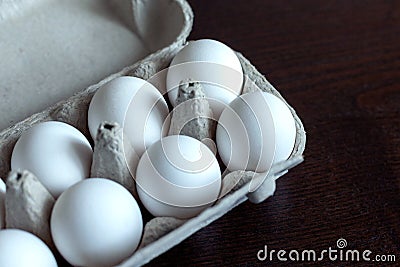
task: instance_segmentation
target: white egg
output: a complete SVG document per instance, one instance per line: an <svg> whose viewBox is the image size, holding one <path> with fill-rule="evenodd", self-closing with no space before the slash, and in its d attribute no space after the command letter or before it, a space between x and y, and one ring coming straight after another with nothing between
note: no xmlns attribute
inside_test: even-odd
<svg viewBox="0 0 400 267"><path fill-rule="evenodd" d="M6 186L2 179L0 177L0 229L4 228L5 224L5 202Z"/></svg>
<svg viewBox="0 0 400 267"><path fill-rule="evenodd" d="M206 208L213 204L218 197L221 185L221 174L219 165L214 155L208 147L196 139L187 136L179 135L172 135L164 138L154 144L143 154L137 167L136 178L138 194L143 204L149 212L156 216L168 216L180 218L188 218L196 215Z"/></svg>
<svg viewBox="0 0 400 267"><path fill-rule="evenodd" d="M192 41L180 51L177 54L172 61L168 70L166 83L170 102L175 106L178 93L178 87L181 82L190 80L193 81L201 82L204 91L214 113L214 118L218 119L223 109L234 99L241 93L243 81L243 71L239 60L234 51L224 44L218 41L209 39L201 39L203 40Z"/></svg>
<svg viewBox="0 0 400 267"><path fill-rule="evenodd" d="M68 124L55 121L49 121L35 125L24 132L18 140L12 153L11 162L11 166L12 170L27 170L33 173L49 191L54 197L58 197L62 192L72 185L89 176L92 158L92 149L90 143L80 131Z"/></svg>
<svg viewBox="0 0 400 267"><path fill-rule="evenodd" d="M134 172L139 158L150 145L159 140L167 133L169 124L166 120L169 112L167 104L160 92L151 84L140 78L124 76L116 78L104 85L96 92L91 101L88 112L88 125L92 138L96 138L98 127L103 121L116 122L124 129L124 146L128 165Z"/></svg>
<svg viewBox="0 0 400 267"><path fill-rule="evenodd" d="M259 172L264 172L268 170L273 163L287 159L290 155L293 149L296 135L295 121L288 107L277 97L269 93L259 91L242 95L231 103L222 113L217 125L216 140L219 154L222 160L229 170L249 170Z"/></svg>
<svg viewBox="0 0 400 267"><path fill-rule="evenodd" d="M55 244L58 250L65 259L71 264L75 266L107 266L116 265L128 257L133 254L138 245L141 238L143 227L141 212L133 196L122 186L115 182L108 179L98 178L91 178L80 182L71 187L67 190L57 199L52 212L50 223L52 236Z"/></svg>
<svg viewBox="0 0 400 267"><path fill-rule="evenodd" d="M0 231L0 266L25 267L56 267L57 263L53 254L44 242L34 235L25 231L17 229L5 229Z"/></svg>
<svg viewBox="0 0 400 267"><path fill-rule="evenodd" d="M272 115L274 124L275 134L275 140L276 146L274 158L273 164L288 159L292 152L295 144L297 130L296 129L295 120L288 106L280 99L276 96L272 94L264 92L263 95L268 105Z"/></svg>

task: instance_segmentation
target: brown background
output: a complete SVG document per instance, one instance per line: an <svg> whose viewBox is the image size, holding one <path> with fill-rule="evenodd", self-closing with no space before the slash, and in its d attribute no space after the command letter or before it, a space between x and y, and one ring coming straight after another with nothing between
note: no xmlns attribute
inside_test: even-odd
<svg viewBox="0 0 400 267"><path fill-rule="evenodd" d="M211 38L219 40L244 54L270 81L296 110L304 123L307 133L307 142L304 162L278 181L275 196L258 205L246 202L171 250L151 262L148 266L177 265L232 265L251 266L259 264L256 257L257 251L267 245L271 249L312 249L320 251L331 246L336 248L336 240L342 237L348 241L347 249L370 250L375 254L395 254L400 265L400 33L400 1L386 1L274 0L218 1L189 0L195 14L194 27L190 39ZM349 263L324 261L322 265L345 265Z"/></svg>

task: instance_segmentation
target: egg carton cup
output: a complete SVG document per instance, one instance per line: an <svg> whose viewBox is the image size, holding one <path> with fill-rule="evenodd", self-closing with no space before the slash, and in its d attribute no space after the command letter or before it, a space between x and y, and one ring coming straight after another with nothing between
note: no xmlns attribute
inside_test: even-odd
<svg viewBox="0 0 400 267"><path fill-rule="evenodd" d="M28 226L13 225L20 228L29 227L34 232L38 224L43 224L43 218L38 219L34 216L26 215L27 211L32 211L32 205L43 208L32 212L49 218L49 208L54 204L54 200L38 182L35 176L26 171L10 173L10 163L12 150L16 142L22 133L37 123L53 120L65 122L77 128L91 141L87 123L87 115L89 104L94 94L100 87L113 79L122 76L132 76L147 79L167 68L175 55L186 45L186 40L191 30L193 21L193 13L187 2L183 0L167 0L159 1L160 8L164 8L166 12L155 12L155 1L148 1L132 0L135 31L148 43L155 42L157 36L148 29L157 22L171 23L171 15L182 14L183 20L181 30L173 42L143 59L133 64L89 87L66 100L58 103L8 128L0 133L0 177L4 178L9 177L8 188L14 188L8 194L12 195L15 201L27 192L34 195L42 195L42 198L25 198L20 201L16 215L19 219L24 216L28 217L22 224L29 222L34 225ZM206 226L243 202L249 200L254 203L260 203L273 194L276 188L275 180L288 172L288 170L302 162L306 139L305 131L302 123L295 111L280 94L267 80L242 54L236 52L243 69L245 79L242 94L260 90L273 94L282 100L289 108L295 120L297 131L295 145L290 157L284 161L274 164L267 173L256 173L244 170L224 173L221 192L222 198L195 217L187 220L163 217L155 217L145 225L141 243L137 251L118 266L141 266L178 244L200 229ZM98 140L91 140L95 143L94 159L91 174L114 176L109 178L116 180L127 187L133 186L127 177L128 171L122 162L123 157L120 143L117 149L107 149L107 142L122 142L116 137L121 129L112 122L105 123L98 130L104 132L103 137ZM100 163L110 161L106 159L114 159L114 168L106 168ZM38 229L36 234L48 239L42 229ZM158 87L165 87L161 78L161 84L157 84ZM172 4L174 8L165 8ZM21 194L21 189L26 192ZM46 241L51 244L51 240Z"/></svg>

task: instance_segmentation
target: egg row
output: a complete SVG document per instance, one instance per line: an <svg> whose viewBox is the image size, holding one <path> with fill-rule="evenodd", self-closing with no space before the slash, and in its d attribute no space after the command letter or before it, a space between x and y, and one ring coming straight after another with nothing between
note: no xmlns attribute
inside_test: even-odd
<svg viewBox="0 0 400 267"><path fill-rule="evenodd" d="M117 264L131 255L136 249L141 239L143 227L142 217L138 204L131 194L122 186L112 180L101 178L92 178L78 182L63 192L54 205L51 216L50 223L52 239L61 255L71 264L75 266L109 266ZM17 229L5 229L0 231L0 266L13 266L17 267L30 266L50 267L57 266L54 256L46 244L40 239L34 235L25 231Z"/></svg>
<svg viewBox="0 0 400 267"><path fill-rule="evenodd" d="M23 133L15 145L11 160L11 169L26 169L34 173L57 200L51 216L51 233L57 248L64 258L72 264L82 266L113 265L132 254L139 244L143 228L141 214L135 199L124 187L110 180L99 178L89 179L92 159L92 147L83 134L68 124L52 121L38 124ZM123 127L124 152L127 165L136 181L138 195L145 208L155 216L170 216L180 218L191 218L214 203L218 197L221 185L221 169L213 152L201 142L191 137L180 135L167 136L170 120L168 105L161 92L150 83L136 77L119 77L102 86L93 97L88 110L88 124L91 136L95 141L99 124L105 121L116 122ZM175 107L179 84L183 81L200 82L214 113L213 119L218 121L215 140L221 160L229 170L251 170L259 172L267 171L273 163L287 159L294 146L296 131L294 120L286 104L274 95L262 91L240 95L243 84L243 73L239 61L233 51L223 44L212 40L192 41L176 55L167 74L167 90L170 103Z"/></svg>
<svg viewBox="0 0 400 267"><path fill-rule="evenodd" d="M166 88L169 101L177 112L179 105L185 105L178 100L179 85L183 84L200 83L206 99L210 104L212 111L212 115L206 115L209 119L218 121L218 126L216 130L216 141L219 155L223 163L230 171L239 170L247 170L259 172L266 172L273 163L285 160L290 156L294 146L296 135L296 128L294 119L287 105L275 95L260 91L241 95L244 80L242 67L237 56L227 45L214 40L205 39L191 42L179 52L172 61L166 75ZM103 121L116 122L124 128L124 140L127 162L130 169L134 175L140 157L150 145L167 135L171 118L168 107L163 95L163 88L157 88L151 83L160 84L150 78L148 82L138 78L130 77L120 77L111 81L96 92L89 106L88 123L91 136L95 139L98 126ZM195 91L188 98L197 98ZM192 107L194 113L202 107Z"/></svg>

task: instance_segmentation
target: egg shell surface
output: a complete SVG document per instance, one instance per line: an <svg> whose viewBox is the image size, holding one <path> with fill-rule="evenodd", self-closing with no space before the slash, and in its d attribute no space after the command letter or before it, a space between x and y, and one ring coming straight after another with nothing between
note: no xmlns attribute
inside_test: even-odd
<svg viewBox="0 0 400 267"><path fill-rule="evenodd" d="M54 121L47 121L35 125L24 132L18 140L13 150L11 160L11 170L27 170L33 173L55 198L56 198L66 189L85 178L89 177L93 152L90 143L82 133L71 125L62 122Z"/></svg>
<svg viewBox="0 0 400 267"><path fill-rule="evenodd" d="M214 119L218 119L223 109L234 99L241 93L243 82L243 71L239 60L234 51L226 45L218 41L209 39L200 39L202 40L192 41L180 51L177 54L173 59L168 70L166 85L169 99L173 106L176 106L176 101L178 94L178 87L181 82L193 81L200 82L205 93L207 100L209 101L214 114Z"/></svg>
<svg viewBox="0 0 400 267"><path fill-rule="evenodd" d="M47 267L56 267L57 263L54 256L51 251L43 241L31 233L17 229L5 229L0 231L0 266L21 267L30 267L34 266Z"/></svg>
<svg viewBox="0 0 400 267"><path fill-rule="evenodd" d="M117 183L108 179L100 178L91 178L80 182L71 187L63 193L55 203L51 217L50 224L52 237L57 248L63 257L71 264L75 266L110 266L115 265L133 254L139 243L142 235L143 225L141 213L136 201L130 193L124 187Z"/></svg>
<svg viewBox="0 0 400 267"><path fill-rule="evenodd" d="M169 128L169 112L167 104L162 95L153 85L142 79L135 77L123 76L114 79L99 88L93 97L90 103L88 113L88 125L92 138L95 140L99 126L103 121L114 122L118 123L123 129L123 136L124 152L127 164L132 174L134 174L140 157L149 146L166 135Z"/></svg>
<svg viewBox="0 0 400 267"><path fill-rule="evenodd" d="M96 138L98 127L103 121L116 122L124 129L124 133L138 155L141 156L146 148L166 134L166 130L163 129L163 124L169 113L168 106L160 92L153 85L142 79L136 77L124 76L112 80L100 88L93 97L89 106L88 115L88 124L92 139Z"/></svg>
<svg viewBox="0 0 400 267"><path fill-rule="evenodd" d="M223 112L218 123L216 136L218 151L222 160L229 170L247 170L259 172L264 172L268 171L273 163L285 160L289 157L293 149L295 141L296 133L295 121L289 109L285 103L277 97L267 92L257 91L258 92L249 93L242 95L231 103Z"/></svg>
<svg viewBox="0 0 400 267"><path fill-rule="evenodd" d="M194 216L212 204L218 197L221 185L221 174L218 162L210 149L205 145L196 139L182 135L172 135L164 138L151 146L143 155L139 163L136 174L136 180L138 193L141 200L146 209L155 216L170 216L180 218L189 218Z"/></svg>

